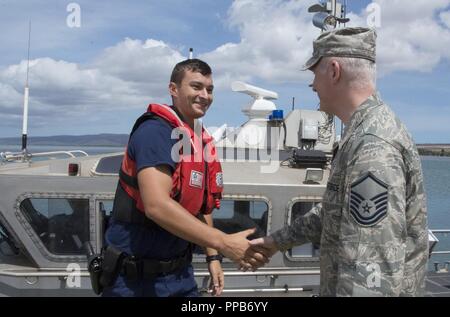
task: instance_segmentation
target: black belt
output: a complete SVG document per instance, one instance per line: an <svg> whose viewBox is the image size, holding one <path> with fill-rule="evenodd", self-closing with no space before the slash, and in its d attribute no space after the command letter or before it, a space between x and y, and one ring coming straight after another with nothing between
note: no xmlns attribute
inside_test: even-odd
<svg viewBox="0 0 450 317"><path fill-rule="evenodd" d="M165 261L149 259L139 259L133 256L128 256L123 259L121 273L125 276L130 280L144 279L153 278L157 275L170 273L178 270L191 263L192 259L192 254L190 248L187 249L183 255L174 259L169 260Z"/></svg>

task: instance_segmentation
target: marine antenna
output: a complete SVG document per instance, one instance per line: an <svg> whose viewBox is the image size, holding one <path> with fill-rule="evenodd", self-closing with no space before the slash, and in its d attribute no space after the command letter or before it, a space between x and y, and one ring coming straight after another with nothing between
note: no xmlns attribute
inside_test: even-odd
<svg viewBox="0 0 450 317"><path fill-rule="evenodd" d="M308 12L315 13L313 17L313 22L314 26L318 27L323 31L330 31L336 28L338 24L350 22L346 15L346 2L344 5L336 0L332 0L327 2L320 2L317 4L313 5L308 8Z"/></svg>
<svg viewBox="0 0 450 317"><path fill-rule="evenodd" d="M315 13L313 17L313 24L322 30L322 32L334 30L337 26L344 25L350 21L350 19L346 17L347 5L347 0L344 0L344 5L336 0L331 0L327 2L320 2L309 7L307 12ZM341 139L343 134L344 128L343 122L341 120Z"/></svg>
<svg viewBox="0 0 450 317"><path fill-rule="evenodd" d="M347 0L344 0L344 4L343 13L344 14L343 18L346 19L347 12L346 8L347 10ZM344 26L345 27L346 27L346 23L348 22L343 22Z"/></svg>
<svg viewBox="0 0 450 317"><path fill-rule="evenodd" d="M28 113L29 91L29 70L30 50L31 28L31 19L29 22L29 32L28 45L27 64L27 68L26 79L24 95L23 119L22 140L22 150L24 157L25 161L26 160L28 156L27 145L27 133L28 117Z"/></svg>

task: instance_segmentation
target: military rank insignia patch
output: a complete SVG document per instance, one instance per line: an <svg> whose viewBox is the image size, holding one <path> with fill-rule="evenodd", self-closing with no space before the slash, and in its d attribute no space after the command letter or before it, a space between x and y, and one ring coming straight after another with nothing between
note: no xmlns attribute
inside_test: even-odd
<svg viewBox="0 0 450 317"><path fill-rule="evenodd" d="M363 226L372 226L378 223L387 215L388 207L388 185L383 182L369 172L354 182L352 183L350 192L349 209L351 215L357 223Z"/></svg>

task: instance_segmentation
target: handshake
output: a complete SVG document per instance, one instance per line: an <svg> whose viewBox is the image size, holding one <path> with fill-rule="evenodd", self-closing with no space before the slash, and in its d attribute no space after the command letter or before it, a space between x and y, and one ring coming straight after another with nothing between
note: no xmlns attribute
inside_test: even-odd
<svg viewBox="0 0 450 317"><path fill-rule="evenodd" d="M278 250L278 248L273 238L270 236L263 237L252 240L248 240L247 237L252 234L257 230L253 228L233 234L227 234L224 240L225 247L220 252L238 265L240 270L245 271L251 270L254 271L268 263L270 259Z"/></svg>

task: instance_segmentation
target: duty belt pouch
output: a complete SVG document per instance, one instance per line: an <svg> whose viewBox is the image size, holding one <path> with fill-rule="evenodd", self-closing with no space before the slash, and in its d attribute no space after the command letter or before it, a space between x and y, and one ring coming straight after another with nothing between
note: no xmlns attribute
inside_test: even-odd
<svg viewBox="0 0 450 317"><path fill-rule="evenodd" d="M101 285L104 287L112 286L119 274L122 267L122 263L123 259L126 255L126 253L121 251L116 248L112 246L108 246L104 251L103 262L103 271L100 280Z"/></svg>
<svg viewBox="0 0 450 317"><path fill-rule="evenodd" d="M100 295L103 291L103 288L100 282L101 275L103 270L102 266L103 260L102 255L94 253L91 243L89 242L85 242L85 246L87 253L87 265L90 277L92 289L96 295Z"/></svg>
<svg viewBox="0 0 450 317"><path fill-rule="evenodd" d="M102 258L98 255L93 255L95 256L91 256L88 260L88 270L90 275L91 285L93 290L96 295L100 295L103 291L103 288L100 282L100 279L102 275L103 270L102 267Z"/></svg>
<svg viewBox="0 0 450 317"><path fill-rule="evenodd" d="M134 281L138 280L142 275L143 269L143 265L141 260L137 260L133 257L128 257L124 259L123 264L123 269L124 269L127 280Z"/></svg>

